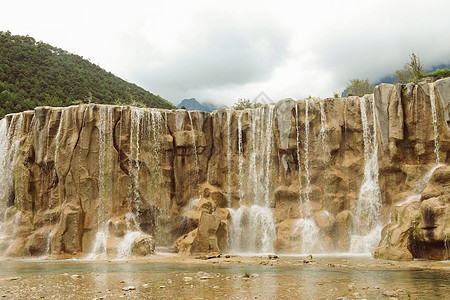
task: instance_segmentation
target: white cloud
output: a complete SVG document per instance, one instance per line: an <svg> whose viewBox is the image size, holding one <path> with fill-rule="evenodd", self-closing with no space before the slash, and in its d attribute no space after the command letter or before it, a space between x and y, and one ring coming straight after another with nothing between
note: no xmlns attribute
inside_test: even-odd
<svg viewBox="0 0 450 300"><path fill-rule="evenodd" d="M319 0L310 2L278 1L229 1L220 3L216 1L91 1L83 0L75 2L47 1L17 1L4 2L1 10L5 12L0 19L0 30L9 30L14 34L28 34L38 39L82 56L125 79L136 83L176 103L184 98L195 97L201 101L211 101L230 105L240 97L253 98L262 90L275 100L287 97L300 98L308 95L326 97L344 88L350 78L368 78L373 81L402 67L411 52L415 51L426 65L450 62L450 19L447 15L450 10L450 2L441 0L422 1L410 0L393 1Z"/></svg>

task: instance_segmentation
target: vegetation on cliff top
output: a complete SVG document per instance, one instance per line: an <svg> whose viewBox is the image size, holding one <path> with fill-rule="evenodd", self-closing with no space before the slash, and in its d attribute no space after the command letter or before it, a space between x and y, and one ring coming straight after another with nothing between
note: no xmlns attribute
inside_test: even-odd
<svg viewBox="0 0 450 300"><path fill-rule="evenodd" d="M90 102L104 104L138 105L147 107L168 108L176 108L168 101L159 96L155 95L136 85L122 79L79 56L39 41L27 36L13 35L9 32L0 32L0 119L6 114L31 109L37 106L67 106L84 102Z"/></svg>
<svg viewBox="0 0 450 300"><path fill-rule="evenodd" d="M450 69L437 69L433 72L429 73L425 73L427 72L419 57L413 52L410 56L410 61L404 64L403 68L395 71L392 77L395 83L400 83L404 84L412 82L417 83L422 79L428 77L432 77L435 79L450 77ZM351 79L348 83L346 89L348 96L354 95L355 96L361 96L373 93L375 85L370 83L368 79ZM391 76L386 77L390 78Z"/></svg>

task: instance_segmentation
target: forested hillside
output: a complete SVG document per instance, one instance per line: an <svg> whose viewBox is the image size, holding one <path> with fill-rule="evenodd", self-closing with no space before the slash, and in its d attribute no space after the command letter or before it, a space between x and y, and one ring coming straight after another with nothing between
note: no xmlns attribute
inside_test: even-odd
<svg viewBox="0 0 450 300"><path fill-rule="evenodd" d="M13 35L9 32L0 32L0 118L9 113L32 109L37 106L64 106L84 102L91 102L105 104L142 105L147 107L168 108L175 108L170 102L118 77L81 57L42 42L37 42L32 37L26 36Z"/></svg>

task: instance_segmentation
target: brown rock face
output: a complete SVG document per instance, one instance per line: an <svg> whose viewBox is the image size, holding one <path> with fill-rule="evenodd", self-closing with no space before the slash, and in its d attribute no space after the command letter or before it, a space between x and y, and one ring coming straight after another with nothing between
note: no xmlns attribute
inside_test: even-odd
<svg viewBox="0 0 450 300"><path fill-rule="evenodd" d="M449 199L447 167L437 168L431 177L427 176L431 169L450 160L450 78L430 83L378 86L373 96L330 99L283 100L274 105L243 111L219 110L212 113L97 105L84 105L61 108L40 107L35 110L6 116L0 123L0 255L10 256L93 257L144 256L154 252L155 247L173 247L186 254L233 252L263 253L364 252L372 251L380 241L376 256L385 258L408 259L413 257L448 258ZM407 206L397 206L413 198ZM390 218L390 223L379 233Z"/></svg>

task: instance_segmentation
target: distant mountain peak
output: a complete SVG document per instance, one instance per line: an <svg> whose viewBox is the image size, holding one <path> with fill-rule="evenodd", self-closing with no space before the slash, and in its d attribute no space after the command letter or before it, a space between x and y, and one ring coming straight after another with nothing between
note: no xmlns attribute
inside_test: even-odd
<svg viewBox="0 0 450 300"><path fill-rule="evenodd" d="M201 111L211 112L218 109L219 107L214 104L206 102L202 103L200 103L194 98L191 98L187 99L183 99L177 106L178 110L179 109L184 106L187 110L192 111L196 110Z"/></svg>

